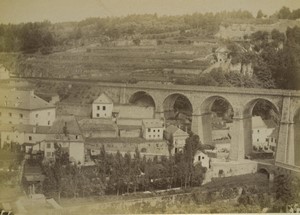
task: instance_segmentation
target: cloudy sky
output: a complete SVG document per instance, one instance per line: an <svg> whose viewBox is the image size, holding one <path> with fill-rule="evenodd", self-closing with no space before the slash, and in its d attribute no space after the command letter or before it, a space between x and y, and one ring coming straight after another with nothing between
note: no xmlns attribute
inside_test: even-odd
<svg viewBox="0 0 300 215"><path fill-rule="evenodd" d="M124 16L122 15L132 14L157 13L159 15L174 15L198 12L215 12L225 10L237 10L239 9L248 10L255 15L260 8L265 14L271 14L278 10L283 6L288 6L291 10L300 8L300 0L0 0L0 23L16 23L32 21L39 21L48 20L52 22L71 21L76 21L84 19L88 17Z"/></svg>

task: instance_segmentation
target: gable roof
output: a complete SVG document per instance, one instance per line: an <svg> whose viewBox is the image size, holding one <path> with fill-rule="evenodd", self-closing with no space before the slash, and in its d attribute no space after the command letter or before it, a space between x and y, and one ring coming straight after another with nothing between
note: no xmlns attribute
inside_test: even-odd
<svg viewBox="0 0 300 215"><path fill-rule="evenodd" d="M34 110L41 109L54 108L56 107L52 104L47 102L34 94L34 91L25 90L5 89L1 89L0 98L0 107L7 108L21 109L28 110Z"/></svg>
<svg viewBox="0 0 300 215"><path fill-rule="evenodd" d="M165 131L168 133L175 135L174 134L176 135L189 136L188 133L177 127L173 125L171 125L167 127Z"/></svg>
<svg viewBox="0 0 300 215"><path fill-rule="evenodd" d="M56 119L53 123L53 124L49 130L48 134L64 134L64 127L66 126L69 135L70 134L81 134L81 131L79 126L74 116L60 116L60 117Z"/></svg>
<svg viewBox="0 0 300 215"><path fill-rule="evenodd" d="M267 126L260 116L253 116L252 119L252 129L257 128L266 128Z"/></svg>
<svg viewBox="0 0 300 215"><path fill-rule="evenodd" d="M78 124L82 132L93 132L110 131L115 131L118 129L117 126L112 120L108 119L96 119L85 118L78 120Z"/></svg>
<svg viewBox="0 0 300 215"><path fill-rule="evenodd" d="M255 116L253 117L252 118L252 128L273 128L277 127L277 126L274 120L270 119L268 120L264 120L259 116Z"/></svg>
<svg viewBox="0 0 300 215"><path fill-rule="evenodd" d="M144 119L142 122L145 127L148 128L162 128L163 126L163 122L159 119Z"/></svg>
<svg viewBox="0 0 300 215"><path fill-rule="evenodd" d="M93 104L109 104L113 103L111 99L104 93L102 93L98 98L93 101Z"/></svg>

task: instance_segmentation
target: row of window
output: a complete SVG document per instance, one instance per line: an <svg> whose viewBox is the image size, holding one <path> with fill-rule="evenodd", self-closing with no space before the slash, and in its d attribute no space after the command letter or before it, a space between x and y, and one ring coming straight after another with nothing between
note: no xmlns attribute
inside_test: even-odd
<svg viewBox="0 0 300 215"><path fill-rule="evenodd" d="M150 139L152 136L152 135L148 135ZM156 135L153 135L153 139L154 137L155 139ZM159 135L157 135L158 138L161 136Z"/></svg>
<svg viewBox="0 0 300 215"><path fill-rule="evenodd" d="M148 132L151 132L151 128L148 128ZM154 130L153 128L152 132L156 132L155 128ZM160 129L158 129L157 132L160 132Z"/></svg>
<svg viewBox="0 0 300 215"><path fill-rule="evenodd" d="M13 114L12 113L8 113L8 114L11 118ZM22 118L23 118L23 114L19 114L19 117ZM35 114L35 117L38 118L39 116L39 114ZM48 116L50 116L51 112L48 112ZM0 116L2 116L2 114L0 111Z"/></svg>
<svg viewBox="0 0 300 215"><path fill-rule="evenodd" d="M51 121L49 121L48 120L47 125L50 125L51 123ZM9 124L12 124L12 121L9 121ZM36 123L36 126L39 126L39 123ZM21 122L19 122L19 124L24 124Z"/></svg>
<svg viewBox="0 0 300 215"><path fill-rule="evenodd" d="M276 144L276 139L274 138L268 139L270 138L266 138L266 142L269 142L270 139L272 143L274 141ZM259 142L259 138L257 138L257 142Z"/></svg>
<svg viewBox="0 0 300 215"><path fill-rule="evenodd" d="M102 110L106 110L106 106L102 106ZM100 106L97 106L97 110L100 110Z"/></svg>

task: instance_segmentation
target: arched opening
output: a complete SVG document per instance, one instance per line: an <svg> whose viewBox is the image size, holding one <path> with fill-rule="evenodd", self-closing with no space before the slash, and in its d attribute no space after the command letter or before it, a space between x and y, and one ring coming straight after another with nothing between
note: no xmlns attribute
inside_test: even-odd
<svg viewBox="0 0 300 215"><path fill-rule="evenodd" d="M231 138L232 134L231 133L232 121L234 113L233 108L229 101L225 98L220 96L213 96L206 99L201 106L201 115L203 115L202 126L203 134L201 135L204 143L205 144L213 145L217 151L218 158L227 158L229 154L230 150Z"/></svg>
<svg viewBox="0 0 300 215"><path fill-rule="evenodd" d="M151 95L144 91L140 91L135 93L130 97L129 102L131 104L133 104L138 106L147 107L155 107L155 102Z"/></svg>
<svg viewBox="0 0 300 215"><path fill-rule="evenodd" d="M181 128L182 130L189 131L191 130L191 126L193 109L192 105L189 99L184 95L177 93L169 95L163 102L164 117L166 121L166 125L175 125Z"/></svg>
<svg viewBox="0 0 300 215"><path fill-rule="evenodd" d="M296 113L294 117L294 150L295 164L296 166L300 166L300 135L300 108L299 108Z"/></svg>
<svg viewBox="0 0 300 215"><path fill-rule="evenodd" d="M268 171L264 168L260 168L257 172L259 174L262 176L263 176L269 179L270 175Z"/></svg>
<svg viewBox="0 0 300 215"><path fill-rule="evenodd" d="M251 159L261 159L268 160L271 162L273 162L277 146L279 129L280 115L277 106L268 100L259 98L251 101L246 105L244 112L244 117L250 117L249 125L244 129L250 129L245 133L248 133L251 140L246 148L246 153L251 154Z"/></svg>

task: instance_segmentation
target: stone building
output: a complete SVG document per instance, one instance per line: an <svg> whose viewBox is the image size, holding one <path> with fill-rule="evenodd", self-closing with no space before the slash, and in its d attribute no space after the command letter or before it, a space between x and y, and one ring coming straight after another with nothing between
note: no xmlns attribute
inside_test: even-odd
<svg viewBox="0 0 300 215"><path fill-rule="evenodd" d="M183 150L184 147L186 142L185 142L188 137L189 137L188 133L173 125L170 125L165 129L164 134L165 139L169 141L169 143L170 143L174 146L172 152L170 153L174 154Z"/></svg>
<svg viewBox="0 0 300 215"><path fill-rule="evenodd" d="M1 89L0 98L0 124L11 124L16 125L23 124L27 125L44 126L52 126L56 116L56 109L54 105L46 101L35 95L33 90L29 91L24 91L12 89Z"/></svg>
<svg viewBox="0 0 300 215"><path fill-rule="evenodd" d="M162 140L163 138L163 136L164 126L162 121L158 119L144 119L142 122L142 128L143 138L145 138L147 140Z"/></svg>
<svg viewBox="0 0 300 215"><path fill-rule="evenodd" d="M92 105L92 118L111 118L112 116L113 107L113 103L111 99L104 93L103 93L95 100L94 101Z"/></svg>

